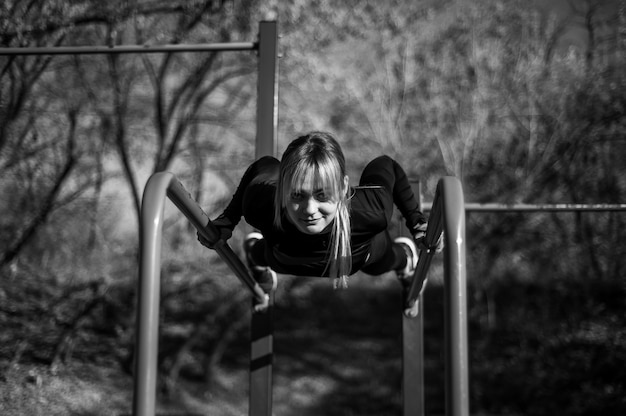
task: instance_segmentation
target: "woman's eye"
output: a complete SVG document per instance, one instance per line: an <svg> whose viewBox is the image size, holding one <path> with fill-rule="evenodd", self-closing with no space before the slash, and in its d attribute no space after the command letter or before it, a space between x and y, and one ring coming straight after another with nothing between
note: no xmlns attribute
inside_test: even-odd
<svg viewBox="0 0 626 416"><path fill-rule="evenodd" d="M315 198L319 201L326 202L330 200L330 197L324 192L319 192L315 194Z"/></svg>
<svg viewBox="0 0 626 416"><path fill-rule="evenodd" d="M292 192L290 196L291 199L294 200L301 200L303 196L302 193L298 192Z"/></svg>

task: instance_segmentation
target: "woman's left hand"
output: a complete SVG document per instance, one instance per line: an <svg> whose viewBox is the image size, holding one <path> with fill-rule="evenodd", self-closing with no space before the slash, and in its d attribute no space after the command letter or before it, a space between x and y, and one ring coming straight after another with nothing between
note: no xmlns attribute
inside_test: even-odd
<svg viewBox="0 0 626 416"><path fill-rule="evenodd" d="M430 250L434 249L437 254L443 251L444 245L443 233L440 234L438 240L434 246L429 246L426 241L426 233L428 225L427 223L421 223L413 229L413 237L415 241L417 248L421 250Z"/></svg>

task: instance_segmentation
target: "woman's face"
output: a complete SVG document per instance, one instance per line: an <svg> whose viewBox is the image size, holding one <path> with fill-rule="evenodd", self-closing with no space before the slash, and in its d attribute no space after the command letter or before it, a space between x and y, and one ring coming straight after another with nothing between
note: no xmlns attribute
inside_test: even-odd
<svg viewBox="0 0 626 416"><path fill-rule="evenodd" d="M306 234L319 234L333 221L336 215L338 206L338 202L333 200L323 189L301 189L292 191L289 196L286 206L287 215L290 222L294 224L298 230Z"/></svg>

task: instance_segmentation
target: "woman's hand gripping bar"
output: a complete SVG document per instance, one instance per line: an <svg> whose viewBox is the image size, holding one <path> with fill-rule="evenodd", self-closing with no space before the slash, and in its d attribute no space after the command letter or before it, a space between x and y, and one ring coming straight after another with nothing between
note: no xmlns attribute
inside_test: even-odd
<svg viewBox="0 0 626 416"><path fill-rule="evenodd" d="M441 215L440 198L436 198L434 202L425 235L417 245L420 250L418 262L408 292L404 312L407 317L416 317L419 311L419 300L425 289L427 281L427 277L431 262L434 255L442 251L443 247L443 216Z"/></svg>
<svg viewBox="0 0 626 416"><path fill-rule="evenodd" d="M269 296L251 276L246 267L228 244L227 242L222 239L219 231L211 222L206 214L194 199L190 195L179 181L178 182L173 176L167 189L167 195L183 214L187 217L197 230L198 236L210 243L218 254L243 283L250 289L257 302L255 306L255 311L264 310L269 306Z"/></svg>

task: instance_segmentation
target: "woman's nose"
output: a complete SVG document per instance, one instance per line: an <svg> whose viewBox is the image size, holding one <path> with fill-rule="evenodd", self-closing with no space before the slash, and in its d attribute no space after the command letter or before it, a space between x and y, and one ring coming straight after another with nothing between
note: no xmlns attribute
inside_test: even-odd
<svg viewBox="0 0 626 416"><path fill-rule="evenodd" d="M318 202L313 197L309 197L311 198L308 198L305 204L304 209L305 213L310 214L314 214L317 212L318 208Z"/></svg>

